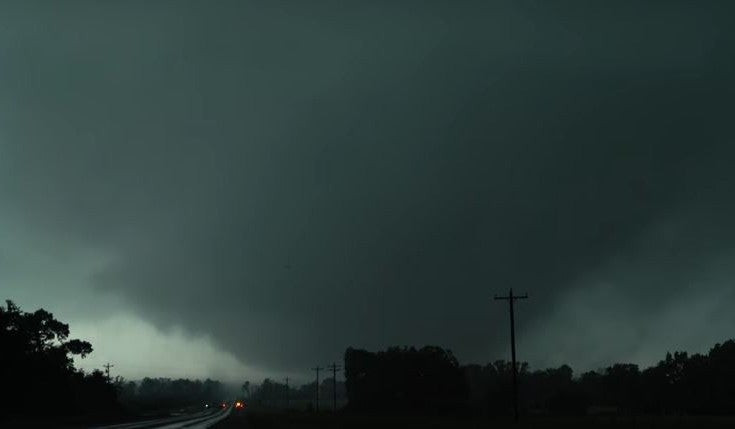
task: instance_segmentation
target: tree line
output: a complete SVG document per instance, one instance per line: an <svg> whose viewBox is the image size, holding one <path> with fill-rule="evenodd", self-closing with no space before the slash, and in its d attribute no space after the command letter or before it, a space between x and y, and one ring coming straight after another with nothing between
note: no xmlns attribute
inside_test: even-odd
<svg viewBox="0 0 735 429"><path fill-rule="evenodd" d="M74 367L74 356L84 358L94 350L89 342L69 338L69 326L42 309L31 312L23 312L10 300L0 307L0 421L15 416L84 416L95 417L121 415L126 412L177 408L221 401L232 393L219 381L157 378L146 378L136 383L118 378L111 380L99 370L85 372ZM595 413L656 414L734 414L735 407L735 341L730 340L712 347L706 354L668 353L656 365L643 369L634 364L618 363L603 369L575 375L570 365L532 371L526 362L519 365L520 402L523 413L574 415ZM344 356L345 382L337 382L337 397L347 396L347 409L359 412L433 413L442 412L487 415L508 415L512 406L511 364L502 360L483 365L471 364L461 365L450 350L435 346L419 347L393 347L377 352L348 348ZM243 384L242 395L249 401L277 407L288 405L287 401L314 401L317 387L315 382L296 387L266 378L260 385ZM333 379L325 376L318 387L322 401L332 397Z"/></svg>
<svg viewBox="0 0 735 429"><path fill-rule="evenodd" d="M577 415L600 413L633 414L701 414L718 415L735 414L735 341L729 340L710 349L707 354L669 353L655 365L641 370L636 364L618 363L597 371L589 371L576 376L569 365L532 371L526 362L519 365L520 404L523 412L528 414ZM345 352L345 374L349 408L359 412L437 413L454 412L465 414L500 415L510 414L512 407L512 364L501 360L484 365L473 364L461 365L449 350L434 346L427 346L419 349L411 347L393 347L384 351L372 352L350 348Z"/></svg>
<svg viewBox="0 0 735 429"><path fill-rule="evenodd" d="M261 384L256 384L246 381L241 388L243 397L253 405L261 405L274 408L313 409L317 390L316 381L299 385L295 385L277 381L266 377ZM319 394L320 402L324 406L332 401L335 385L333 377L324 377L319 384ZM337 380L336 385L338 402L343 403L346 397L345 381Z"/></svg>
<svg viewBox="0 0 735 429"><path fill-rule="evenodd" d="M216 406L231 396L229 390L220 381L207 379L203 381L186 379L154 378L147 377L137 382L120 379L116 380L115 384L119 393L119 401L127 411L138 413L147 413L158 410L169 410L190 407Z"/></svg>

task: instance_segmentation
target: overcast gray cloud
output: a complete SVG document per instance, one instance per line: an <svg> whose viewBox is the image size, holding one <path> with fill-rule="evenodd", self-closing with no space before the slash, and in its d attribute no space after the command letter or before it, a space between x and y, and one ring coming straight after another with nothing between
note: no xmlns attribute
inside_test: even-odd
<svg viewBox="0 0 735 429"><path fill-rule="evenodd" d="M3 275L3 292L70 308L92 321L113 308L158 326L212 339L215 346L259 371L296 371L339 358L344 348L433 343L450 347L464 361L487 361L506 356L507 314L491 296L512 286L533 296L518 310L522 356L536 366L566 362L583 368L626 359L649 363L673 346L700 349L733 335L735 318L720 305L732 301L733 209L733 36L725 3L645 2L599 6L528 2L248 2L207 4L178 2L30 3L4 6L0 25L0 221L6 236L0 256L0 269L11 271L39 245L55 263L84 274L78 284L57 281L57 270L35 272L44 287L30 287L22 276Z"/></svg>

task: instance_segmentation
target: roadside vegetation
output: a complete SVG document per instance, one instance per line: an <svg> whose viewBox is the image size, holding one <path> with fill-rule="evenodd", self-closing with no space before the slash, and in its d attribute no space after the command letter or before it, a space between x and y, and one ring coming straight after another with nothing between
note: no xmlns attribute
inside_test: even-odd
<svg viewBox="0 0 735 429"><path fill-rule="evenodd" d="M31 418L40 419L53 417L54 421L71 417L93 419L121 414L115 385L100 371L85 372L75 368L73 362L73 356L85 357L93 351L92 345L86 341L69 338L69 326L55 319L53 314L41 309L31 312L24 312L9 299L4 306L0 305L0 378L2 385L0 392L0 422Z"/></svg>

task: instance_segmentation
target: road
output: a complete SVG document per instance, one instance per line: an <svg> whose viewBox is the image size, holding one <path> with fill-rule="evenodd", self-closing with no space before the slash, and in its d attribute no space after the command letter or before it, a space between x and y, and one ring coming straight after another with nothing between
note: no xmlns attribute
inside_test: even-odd
<svg viewBox="0 0 735 429"><path fill-rule="evenodd" d="M202 412L188 415L129 423L106 426L100 426L92 429L204 429L209 428L228 417L232 411L231 406L224 409Z"/></svg>

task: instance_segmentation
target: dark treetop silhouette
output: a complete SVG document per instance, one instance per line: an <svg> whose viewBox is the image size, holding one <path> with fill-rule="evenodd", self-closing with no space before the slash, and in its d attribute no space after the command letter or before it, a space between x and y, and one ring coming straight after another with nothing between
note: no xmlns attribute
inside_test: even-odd
<svg viewBox="0 0 735 429"><path fill-rule="evenodd" d="M524 412L536 414L579 415L605 410L610 413L631 414L735 414L735 341L730 340L712 347L708 354L667 353L665 358L654 366L641 370L634 364L618 363L598 371L588 371L575 378L572 369L566 365L544 370L530 371L527 363L519 364L518 378L522 388L519 401ZM410 348L395 347L376 353L349 348L345 354L345 373L349 407L356 411L415 413L455 412L490 415L508 415L512 413L512 363L500 361L482 366L473 364L460 366L450 351L438 347Z"/></svg>
<svg viewBox="0 0 735 429"><path fill-rule="evenodd" d="M200 405L205 402L220 401L227 396L221 382L208 379L204 381L183 379L145 378L138 383L127 381L119 377L113 380L97 369L88 375L73 366L73 356L84 357L92 352L92 344L76 339L69 339L69 326L55 319L52 314L42 309L29 313L21 311L12 301L6 301L6 306L0 306L0 415L0 420L9 418L24 420L30 418L45 417L55 422L64 417L85 417L93 422L121 417L125 414L155 411L165 411L194 404Z"/></svg>
<svg viewBox="0 0 735 429"><path fill-rule="evenodd" d="M92 415L109 414L117 408L115 387L100 370L86 374L73 366L73 355L84 357L92 352L92 344L76 339L69 339L69 326L55 319L52 314L42 309L30 313L21 311L13 302L8 300L5 306L0 306L0 378L2 385L0 392L0 419L15 415L50 416L87 414Z"/></svg>

